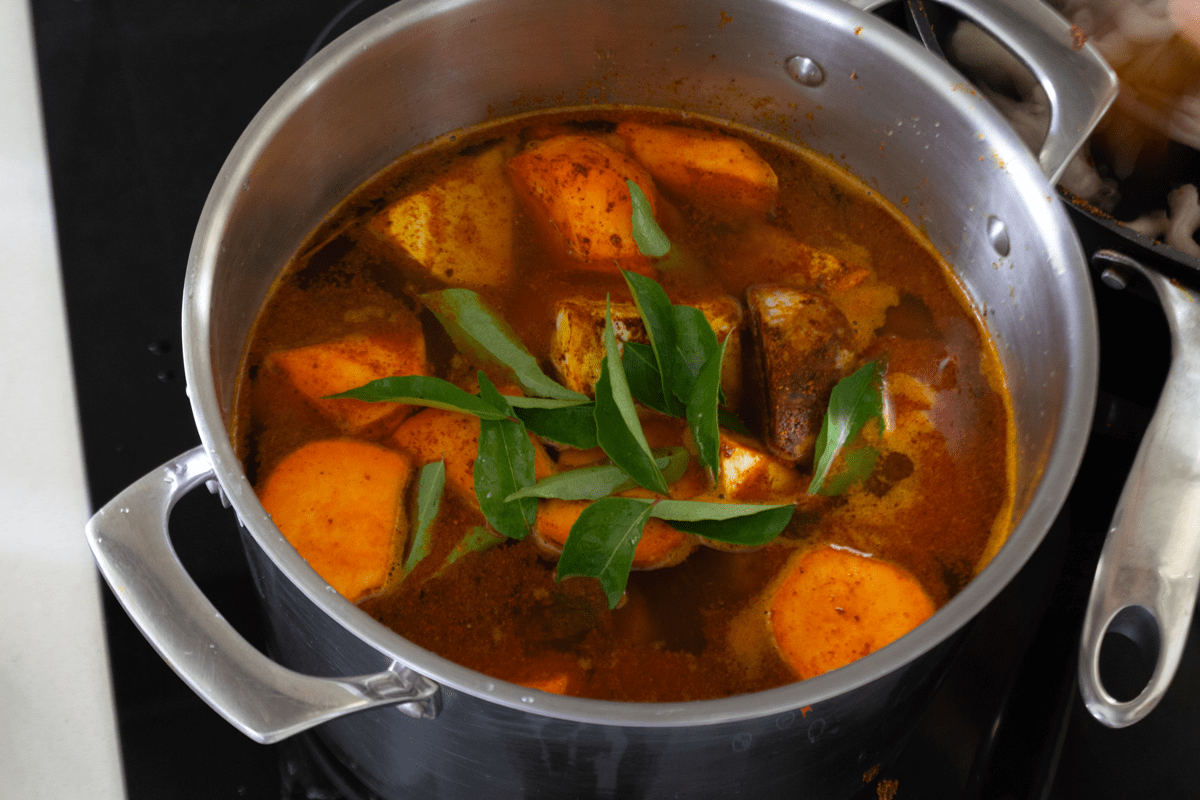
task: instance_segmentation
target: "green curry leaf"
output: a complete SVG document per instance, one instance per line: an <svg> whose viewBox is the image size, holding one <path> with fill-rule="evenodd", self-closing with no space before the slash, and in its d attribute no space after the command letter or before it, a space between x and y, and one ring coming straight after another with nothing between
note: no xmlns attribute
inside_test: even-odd
<svg viewBox="0 0 1200 800"><path fill-rule="evenodd" d="M764 511L779 511L786 510L790 513L795 507L791 504L755 504L663 499L655 502L653 517L673 523L683 523L710 520L720 521L753 516Z"/></svg>
<svg viewBox="0 0 1200 800"><path fill-rule="evenodd" d="M632 180L625 181L632 200L632 234L640 252L644 255L657 258L666 255L671 248L671 243L656 221L650 204L641 188Z"/></svg>
<svg viewBox="0 0 1200 800"><path fill-rule="evenodd" d="M409 553L402 567L403 574L407 575L429 554L432 543L430 532L432 524L438 513L445 480L445 467L444 459L424 465L419 473L416 509L416 523Z"/></svg>
<svg viewBox="0 0 1200 800"><path fill-rule="evenodd" d="M657 458L666 457L668 461L665 467L660 464L665 479L668 484L672 484L683 476L690 460L690 455L686 447L678 447L658 448L653 451Z"/></svg>
<svg viewBox="0 0 1200 800"><path fill-rule="evenodd" d="M480 295L467 289L450 288L421 295L421 299L442 324L459 350L473 355L481 361L499 367L532 395L567 400L587 400L585 396L564 387L544 374L541 370L536 359L525 347L510 326L487 306Z"/></svg>
<svg viewBox="0 0 1200 800"><path fill-rule="evenodd" d="M794 506L789 504L776 506L662 500L655 505L651 516L667 521L677 529L715 540L734 544L754 546L766 544L775 539L784 529L794 513Z"/></svg>
<svg viewBox="0 0 1200 800"><path fill-rule="evenodd" d="M879 451L869 446L864 446L856 448L845 450L841 458L842 470L836 473L828 475L825 482L818 490L820 494L830 496L840 494L848 489L853 485L868 478L873 472L879 457Z"/></svg>
<svg viewBox="0 0 1200 800"><path fill-rule="evenodd" d="M626 341L623 347L622 363L631 395L639 402L648 407L666 414L672 414L674 409L668 406L663 394L661 374L655 361L653 349L648 345Z"/></svg>
<svg viewBox="0 0 1200 800"><path fill-rule="evenodd" d="M487 550L503 542L504 538L496 535L481 526L474 526L455 546L447 556L443 563L434 574L433 578L439 576L454 563L466 555Z"/></svg>
<svg viewBox="0 0 1200 800"><path fill-rule="evenodd" d="M692 435L697 447L699 461L714 477L718 475L720 463L719 405L721 369L725 348L722 344L700 370L693 384L686 410L686 415Z"/></svg>
<svg viewBox="0 0 1200 800"><path fill-rule="evenodd" d="M636 548L650 515L653 501L631 498L608 497L597 500L586 507L572 527L568 538L563 547L557 569L558 581L573 576L593 577L599 580L608 600L610 608L615 608L626 587Z"/></svg>
<svg viewBox="0 0 1200 800"><path fill-rule="evenodd" d="M533 498L526 498L507 503L507 498L516 491L534 483L534 465L535 451L522 422L514 417L508 403L481 371L479 377L481 399L506 413L503 420L481 419L477 456L473 468L475 492L482 512L494 529L505 536L522 540L536 520L537 501Z"/></svg>
<svg viewBox="0 0 1200 800"><path fill-rule="evenodd" d="M508 415L500 411L493 405L463 390L449 382L438 378L416 375L383 378L335 395L330 395L328 399L356 399L369 402L394 402L432 407L471 414L487 420L507 419Z"/></svg>
<svg viewBox="0 0 1200 800"><path fill-rule="evenodd" d="M595 403L585 403L555 408L526 407L516 406L514 409L516 416L524 422L528 430L550 441L584 450L593 448L598 446L595 421Z"/></svg>
<svg viewBox="0 0 1200 800"><path fill-rule="evenodd" d="M841 451L856 438L867 421L874 419L882 421L883 410L880 386L883 368L881 359L874 359L835 385L816 443L814 473L807 491L809 495L820 493L834 460Z"/></svg>
<svg viewBox="0 0 1200 800"><path fill-rule="evenodd" d="M509 500L527 497L551 498L566 500L593 500L608 496L631 483L628 475L621 469L613 464L602 465L568 470L548 477L509 496ZM660 459L660 465L666 466L666 459Z"/></svg>
<svg viewBox="0 0 1200 800"><path fill-rule="evenodd" d="M531 397L520 395L502 395L512 408L532 409L553 411L591 405L591 401L586 398L566 400L562 399Z"/></svg>
<svg viewBox="0 0 1200 800"><path fill-rule="evenodd" d="M691 396L693 386L702 368L720 348L715 334L711 325L700 309L684 305L672 306L673 317L677 334L675 338L677 363L672 389L681 402L686 403Z"/></svg>
<svg viewBox="0 0 1200 800"><path fill-rule="evenodd" d="M525 497L551 498L566 500L592 500L630 489L636 485L622 469L612 464L606 464L568 470L548 477L509 496L509 500ZM685 447L677 447L655 452L657 466L661 469L668 483L678 480L686 469L690 457Z"/></svg>
<svg viewBox="0 0 1200 800"><path fill-rule="evenodd" d="M624 269L622 274L632 295L648 336L660 377L662 394L670 408L673 400L672 389L675 384L674 374L677 363L676 327L674 309L665 291L655 280ZM683 409L672 408L671 412L678 417Z"/></svg>
<svg viewBox="0 0 1200 800"><path fill-rule="evenodd" d="M641 427L620 360L610 310L606 310L606 323L604 336L606 355L602 364L601 375L595 386L596 401L595 418L598 443L613 462L624 470L640 485L659 494L667 494L669 490L661 471L656 464Z"/></svg>

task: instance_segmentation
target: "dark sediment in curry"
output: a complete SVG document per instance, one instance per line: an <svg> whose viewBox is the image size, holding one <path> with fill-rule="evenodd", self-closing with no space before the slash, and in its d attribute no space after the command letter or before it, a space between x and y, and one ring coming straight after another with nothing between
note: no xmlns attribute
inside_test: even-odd
<svg viewBox="0 0 1200 800"><path fill-rule="evenodd" d="M777 191L758 178L694 192L654 164L654 137L711 124L650 113L602 110L512 120L444 139L403 160L347 200L310 239L279 279L256 325L246 355L236 410L235 443L259 494L307 443L355 440L400 457L381 472L402 497L379 570L349 599L414 643L488 675L545 690L613 700L666 701L720 697L777 686L828 669L884 645L956 594L973 576L1007 530L1011 491L1009 410L995 354L945 267L905 220L835 168L797 148L732 130L775 175ZM444 442L472 442L469 418L446 421L453 412L320 398L385 375L424 372L476 392L480 367L507 394L515 393L506 376L458 351L420 295L450 285L468 286L506 321L548 374L589 394L587 313L611 296L614 320L633 302L618 265L657 279L675 304L701 307L721 342L729 339L721 381L726 397L755 437L723 432L721 481L713 485L693 459L671 496L751 503L795 503L796 511L778 539L758 549L730 547L682 533L670 557L634 566L622 601L614 611L594 578L556 579L555 515L579 512L543 499L532 535L457 556L464 534L488 524L468 488L474 453L447 453L446 486L427 555L406 574L418 470ZM642 256L616 233L599 240L540 212L530 182L555 174L522 169L516 158L565 151L577 170L588 170L592 140L631 159L654 193L655 217L675 247L664 260ZM883 360L884 425L867 425L856 443L878 453L870 473L834 494L807 495L815 439L834 383L876 357ZM478 274L439 255L438 237L458 236L486 255L496 226L511 232L510 261ZM452 185L487 220L484 230L447 222L427 187ZM539 476L597 462L604 456L539 440ZM686 422L640 410L651 446L690 445ZM877 583L909 592L896 603L918 615L895 623L856 610L875 607ZM843 627L851 632L807 661L789 643ZM333 390L309 374L323 363L357 363ZM833 621L783 619L820 595ZM358 536L358 526L330 518L323 537ZM622 330L634 341L645 334L632 310ZM417 217L426 220L421 242L406 232ZM328 492L318 487L277 493Z"/></svg>

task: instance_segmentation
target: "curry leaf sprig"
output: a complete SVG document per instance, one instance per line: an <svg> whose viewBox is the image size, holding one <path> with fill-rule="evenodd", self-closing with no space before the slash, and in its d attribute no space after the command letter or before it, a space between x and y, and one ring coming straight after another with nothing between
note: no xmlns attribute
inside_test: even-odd
<svg viewBox="0 0 1200 800"><path fill-rule="evenodd" d="M659 494L667 494L670 489L655 462L639 420L620 357L610 307L606 311L604 337L605 353L600 376L595 385L595 419L598 441L605 454L641 486Z"/></svg>
<svg viewBox="0 0 1200 800"><path fill-rule="evenodd" d="M650 343L617 343L610 305L606 305L603 359L593 401L547 377L510 327L474 291L450 288L421 296L458 348L523 388L525 396L503 396L481 370L478 396L438 378L415 376L385 378L331 397L429 406L473 414L481 420L474 470L475 495L491 528L509 538L523 539L536 522L538 497L590 501L571 528L558 562L557 577L582 576L598 578L612 608L624 593L637 546L650 519L660 519L682 531L733 544L762 545L774 539L789 523L795 507L668 500L669 486L687 470L687 450L651 451L638 419L635 403L687 420L701 464L715 481L719 470L719 425L744 430L737 418L722 407L721 370L725 349L700 309L673 304L657 281L633 272L622 271ZM826 481L835 460L871 418L881 418L880 363L874 360L836 385L817 442L816 465L808 493L829 493L869 474L878 454L869 448L845 451L842 472ZM611 462L607 465L573 470L534 482L534 450L529 431L561 444L586 449L601 447ZM418 492L418 522L404 574L430 551L429 533L444 480L444 464L423 467ZM672 245L655 220L647 198L635 182L626 181L631 196L633 236L642 254L661 259ZM438 573L462 555L492 546L499 538L478 527L456 546ZM616 496L637 484L660 496L654 499Z"/></svg>
<svg viewBox="0 0 1200 800"><path fill-rule="evenodd" d="M660 518L677 528L714 539L741 544L762 544L778 535L792 515L792 504L776 506L612 497L636 484L663 496L688 467L687 449L651 450L639 423L631 388L645 384L671 400L670 411L688 418L700 450L715 465L721 349L702 313L671 305L655 281L626 273L632 289L653 321L643 318L647 328L657 331L649 347L622 361L609 308L606 312L604 359L595 402L558 384L544 374L519 340L475 293L456 289L449 301L443 292L424 296L457 330L451 336L484 363L498 365L501 358L518 365L507 372L534 397L502 395L481 370L479 377L480 392L476 396L442 379L423 376L388 377L331 397L429 406L472 414L480 419L480 435L474 473L475 494L490 527L507 537L521 540L535 524L538 496L593 500L572 528L559 561L558 578L579 574L599 579L612 606L617 603L627 582L634 552L647 519ZM535 483L533 472L534 449L528 430L560 443L585 448L601 446L611 463L602 467L573 470ZM679 331L688 332L697 325L694 311L708 329L700 347L679 344ZM490 545L494 540L475 535L459 543L469 551ZM427 551L428 545L415 540L409 560ZM437 509L427 498L418 497L418 507Z"/></svg>
<svg viewBox="0 0 1200 800"><path fill-rule="evenodd" d="M432 525L438 513L445 480L445 463L444 459L424 465L419 473L415 523L410 551L402 566L402 570L405 576L412 572L418 563L429 555L432 543L431 538Z"/></svg>
<svg viewBox="0 0 1200 800"><path fill-rule="evenodd" d="M637 183L631 180L625 180L631 197L632 209L632 234L640 252L644 255L657 258L664 256L671 250L671 244L668 238L658 225L647 197Z"/></svg>
<svg viewBox="0 0 1200 800"><path fill-rule="evenodd" d="M835 385L816 441L814 472L807 491L809 495L821 493L829 494L844 490L849 484L867 477L874 468L879 453L872 448L846 449L854 441L866 423L873 419L883 423L883 409L881 384L884 367L882 359L873 359ZM844 452L844 469L826 488L825 483L830 476L830 470L837 456Z"/></svg>
<svg viewBox="0 0 1200 800"><path fill-rule="evenodd" d="M508 499L515 492L534 483L535 475L535 451L523 422L515 417L507 401L481 370L478 375L481 397L497 409L505 411L505 418L501 420L480 418L480 429L477 454L474 466L474 488L481 510L494 529L510 538L521 540L533 526L536 519L537 503L535 498Z"/></svg>
<svg viewBox="0 0 1200 800"><path fill-rule="evenodd" d="M686 418L697 446L700 463L715 477L719 469L719 435L718 428L721 394L720 382L724 351L707 319L699 309L683 305L673 305L660 285L652 279L630 271L623 271L623 275L633 297L650 341L649 346L626 343L625 371L631 376L628 383L636 398L649 407L674 416Z"/></svg>

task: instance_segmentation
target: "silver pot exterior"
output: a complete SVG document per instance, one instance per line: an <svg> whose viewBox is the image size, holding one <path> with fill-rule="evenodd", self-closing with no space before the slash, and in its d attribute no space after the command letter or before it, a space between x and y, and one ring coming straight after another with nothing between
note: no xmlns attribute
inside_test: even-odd
<svg viewBox="0 0 1200 800"><path fill-rule="evenodd" d="M334 719L313 730L348 769L382 798L611 798L847 798L864 787L864 776L871 767L891 762L916 714L932 693L961 637L956 634L913 660L852 691L803 706L785 692L749 718L706 724L635 726L550 717L538 713L538 705L552 698L523 689L532 702L525 709L501 705L476 692L442 688L442 709L435 720L414 718L394 707L382 707ZM247 544L256 581L267 607L272 653L282 662L303 673L336 676L387 669L388 659L328 615L316 610L294 583L286 579L252 541Z"/></svg>
<svg viewBox="0 0 1200 800"><path fill-rule="evenodd" d="M651 796L846 797L861 787L864 770L888 758L906 719L932 691L960 629L1007 583L1037 546L1064 499L1081 456L1093 409L1097 346L1090 286L1075 235L1042 172L1011 129L955 74L891 27L834 0L647 3L643 0L489 0L442 2L401 3L358 27L314 58L273 97L239 141L212 190L194 241L184 300L185 366L198 428L219 484L239 515L278 662L307 675L346 677L406 667L441 687L436 718L416 718L395 707L381 707L327 721L316 730L332 751L382 797ZM845 166L914 220L952 265L997 342L1014 399L1019 451L1015 532L987 569L930 621L886 649L825 676L767 692L690 704L619 704L546 695L485 677L415 647L332 593L284 540L258 503L229 442L228 428L239 361L256 313L276 275L312 228L349 192L402 153L440 134L514 112L598 102L667 107L716 116L805 144Z"/></svg>

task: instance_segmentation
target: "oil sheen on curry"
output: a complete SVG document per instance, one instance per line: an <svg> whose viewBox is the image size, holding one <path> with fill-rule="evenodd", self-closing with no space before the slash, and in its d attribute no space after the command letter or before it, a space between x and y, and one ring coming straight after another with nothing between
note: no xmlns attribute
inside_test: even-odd
<svg viewBox="0 0 1200 800"><path fill-rule="evenodd" d="M947 267L906 219L841 170L801 148L708 120L641 110L594 108L514 118L443 137L400 160L344 201L313 234L277 280L249 341L238 390L234 439L256 492L282 532L332 588L417 645L490 676L548 692L620 701L685 701L757 691L823 674L885 646L924 621L967 583L1002 543L1011 521L1011 411L995 352Z"/></svg>

